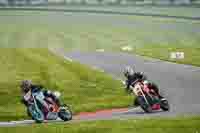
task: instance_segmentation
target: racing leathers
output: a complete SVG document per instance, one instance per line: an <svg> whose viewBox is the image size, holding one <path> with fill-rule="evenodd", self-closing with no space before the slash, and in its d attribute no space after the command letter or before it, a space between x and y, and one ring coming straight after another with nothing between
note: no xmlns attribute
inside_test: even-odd
<svg viewBox="0 0 200 133"><path fill-rule="evenodd" d="M54 103L55 101L57 105L60 106L61 106L61 103L58 97L55 96L54 93L49 90L45 89L43 89L44 87L40 85L31 85L31 89L30 90L31 92L30 93L42 92L45 97L45 98L49 97L53 99ZM24 103L27 107L28 105L29 107L30 101L27 100L23 97L28 93L30 92L26 92L25 94L24 92L22 99L22 103ZM44 102L43 101L43 106L46 106Z"/></svg>

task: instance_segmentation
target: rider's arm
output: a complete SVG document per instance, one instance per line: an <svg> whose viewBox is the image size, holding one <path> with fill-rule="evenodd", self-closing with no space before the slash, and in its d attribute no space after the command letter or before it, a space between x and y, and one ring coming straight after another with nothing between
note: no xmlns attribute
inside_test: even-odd
<svg viewBox="0 0 200 133"><path fill-rule="evenodd" d="M129 77L128 77L126 85L126 88L128 91L133 84L137 78L136 74L135 74L131 76Z"/></svg>
<svg viewBox="0 0 200 133"><path fill-rule="evenodd" d="M53 94L52 93L50 90L44 89L43 91L44 95L48 97L52 97Z"/></svg>
<svg viewBox="0 0 200 133"><path fill-rule="evenodd" d="M131 84L131 82L128 78L126 81L126 89L129 89Z"/></svg>
<svg viewBox="0 0 200 133"><path fill-rule="evenodd" d="M137 72L136 74L138 78L142 80L146 80L147 79L146 75L142 72Z"/></svg>
<svg viewBox="0 0 200 133"><path fill-rule="evenodd" d="M52 91L49 90L45 90L43 91L45 96L48 97L50 97L55 101L58 106L61 106L62 104L62 103L59 99Z"/></svg>
<svg viewBox="0 0 200 133"><path fill-rule="evenodd" d="M32 85L31 88L32 93L37 92L42 90L42 86L38 85Z"/></svg>
<svg viewBox="0 0 200 133"><path fill-rule="evenodd" d="M43 93L45 97L50 97L54 99L54 100L57 99L57 98L52 91L46 89L42 91L44 92Z"/></svg>

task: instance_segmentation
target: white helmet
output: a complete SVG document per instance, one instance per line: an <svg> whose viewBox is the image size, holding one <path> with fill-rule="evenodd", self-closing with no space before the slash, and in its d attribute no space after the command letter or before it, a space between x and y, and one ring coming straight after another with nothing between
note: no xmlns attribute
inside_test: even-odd
<svg viewBox="0 0 200 133"><path fill-rule="evenodd" d="M129 66L126 66L123 72L125 77L127 77L134 74L134 69Z"/></svg>

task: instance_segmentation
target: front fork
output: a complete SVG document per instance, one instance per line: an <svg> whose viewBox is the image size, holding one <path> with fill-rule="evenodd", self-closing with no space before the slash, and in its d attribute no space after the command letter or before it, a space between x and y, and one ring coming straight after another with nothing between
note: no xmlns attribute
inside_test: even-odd
<svg viewBox="0 0 200 133"><path fill-rule="evenodd" d="M151 106L148 101L142 89L140 87L140 90L142 94L142 95L144 98L146 103L150 106Z"/></svg>
<svg viewBox="0 0 200 133"><path fill-rule="evenodd" d="M150 106L150 105L142 89L140 88L142 87L138 87L139 91L141 92L143 97L144 97L145 102ZM134 92L134 87L131 86L132 91Z"/></svg>

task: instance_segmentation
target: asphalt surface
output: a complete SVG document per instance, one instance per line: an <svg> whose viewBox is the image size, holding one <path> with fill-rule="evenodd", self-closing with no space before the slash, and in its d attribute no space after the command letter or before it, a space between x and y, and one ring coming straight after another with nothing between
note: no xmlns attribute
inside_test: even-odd
<svg viewBox="0 0 200 133"><path fill-rule="evenodd" d="M131 107L126 109L123 111L116 111L100 113L90 113L83 115L76 115L71 122L75 122L95 120L123 119L138 118L166 117L184 116L199 115L200 113L200 96L199 98L200 90L200 67L196 67L188 65L178 64L163 61L156 59L149 58L136 55L132 55L125 53L89 52L85 52L76 51L68 53L64 55L67 60L73 61L77 61L83 64L90 66L91 68L106 72L115 78L123 81L124 79L122 72L123 68L128 65L134 67L138 71L143 71L147 76L151 80L158 84L161 90L161 94L166 97L169 102L171 110L167 112L157 111L150 114L145 113L140 107L135 108ZM23 121L0 122L0 127L5 127L20 126L29 125L35 122L31 120L26 120ZM63 122L58 120L56 121L48 121L49 123L54 122Z"/></svg>
<svg viewBox="0 0 200 133"><path fill-rule="evenodd" d="M26 7L21 6L23 7L0 7L0 10L4 10L27 11L39 11L58 12L63 12L82 13L101 14L125 15L142 16L148 16L162 18L173 18L177 19L196 20L200 20L199 9L200 8L184 7L161 7L147 6L143 7L139 6L124 6L126 7L120 6L122 7L118 6L93 6L35 6L31 7L25 6Z"/></svg>
<svg viewBox="0 0 200 133"><path fill-rule="evenodd" d="M72 61L77 61L90 66L94 68L98 68L110 74L115 78L122 80L125 80L122 74L122 70L125 66L130 65L135 67L137 71L142 71L153 81L158 84L161 89L161 92L169 101L171 108L170 112L158 112L150 114L146 114L139 108L131 108L126 111L118 112L113 112L112 115L102 115L84 116L74 120L73 121L109 119L122 119L133 118L138 117L138 118L159 116L170 117L184 114L188 116L198 114L200 113L200 96L199 98L200 90L200 68L192 66L171 63L153 59L140 57L141 56L131 55L124 53L98 52L87 52L73 51L75 52L66 53L65 56L68 59L72 59ZM63 18L72 18L70 21L80 20L81 16L85 18L83 21L88 22L92 20L92 22L100 22L112 24L116 24L122 26L128 26L137 25L134 23L129 24L128 20L120 20L117 16L113 16L113 21L110 14L109 16L104 15L100 15L98 20L94 19L90 19L96 15L85 15L77 13L77 15L68 14L62 15L56 13L52 14L46 17L42 16L38 16L39 20L53 18L52 16ZM32 17L35 20L37 20L37 16L16 16L10 17L10 15L7 17L3 16L2 22L9 20L13 21L15 20L20 21L24 21ZM25 121L0 122L0 126L11 126L24 125L34 123L30 119ZM187 25L195 28L193 29L198 29L198 27L193 25ZM120 22L115 20L119 19ZM96 18L98 18L97 14ZM107 20L109 17L109 21Z"/></svg>
<svg viewBox="0 0 200 133"><path fill-rule="evenodd" d="M171 108L170 112L162 112L151 114L154 115L167 115L165 116L185 114L187 115L196 114L200 114L200 96L199 98L200 90L200 68L192 66L172 63L166 62L159 60L148 58L144 58L139 56L126 54L127 53L117 53L95 52L89 52L91 53L83 52L76 51L74 52L68 53L64 56L70 57L73 61L78 61L84 64L97 68L101 69L110 74L114 77L120 79L124 80L122 73L123 68L128 65L135 67L136 71L141 71L145 73L149 79L158 84L161 90L161 94L165 96L169 101ZM134 108L131 112L119 114L134 117L142 114L140 109L135 111Z"/></svg>

